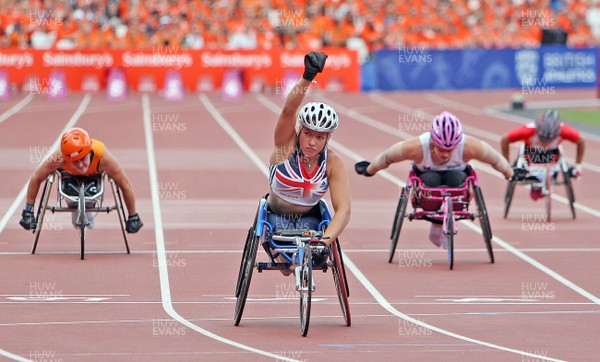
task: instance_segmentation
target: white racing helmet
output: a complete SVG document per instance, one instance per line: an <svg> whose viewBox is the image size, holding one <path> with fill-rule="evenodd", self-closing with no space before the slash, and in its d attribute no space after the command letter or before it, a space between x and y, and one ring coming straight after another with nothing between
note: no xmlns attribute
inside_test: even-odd
<svg viewBox="0 0 600 362"><path fill-rule="evenodd" d="M299 125L318 132L332 133L338 126L338 118L337 114L333 108L326 104L318 102L309 102L301 108L297 117Z"/></svg>

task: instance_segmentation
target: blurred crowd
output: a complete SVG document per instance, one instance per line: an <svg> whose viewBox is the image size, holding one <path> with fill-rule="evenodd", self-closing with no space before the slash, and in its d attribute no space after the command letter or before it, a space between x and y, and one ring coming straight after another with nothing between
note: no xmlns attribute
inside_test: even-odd
<svg viewBox="0 0 600 362"><path fill-rule="evenodd" d="M313 0L62 0L0 0L0 47L17 47L81 49L169 46L178 46L196 49L268 49L276 47L303 48L318 48L322 46L347 47L359 50L363 58L375 50L385 48L415 47L436 49L481 47L485 48L536 47L540 45L542 28L563 28L568 34L568 45L574 47L596 46L600 44L600 0Z"/></svg>

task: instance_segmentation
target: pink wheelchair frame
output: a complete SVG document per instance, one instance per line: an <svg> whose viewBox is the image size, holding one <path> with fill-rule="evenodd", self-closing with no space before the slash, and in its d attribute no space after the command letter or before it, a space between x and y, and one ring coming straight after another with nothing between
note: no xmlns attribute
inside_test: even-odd
<svg viewBox="0 0 600 362"><path fill-rule="evenodd" d="M456 228L456 222L462 220L470 220L479 219L485 244L490 258L490 262L494 264L494 257L491 243L492 235L488 214L476 174L473 168L468 164L465 170L467 176L462 187L454 188L445 187L441 188L426 187L417 173L416 167L413 165L410 172L406 186L402 187L399 201L393 223L391 235L391 245L388 263L392 262L397 245L404 217L408 217L409 221L421 219L443 224L443 233L448 237L448 248L449 268L453 270L454 252L454 237L457 233ZM474 198L477 206L477 213L469 212L470 200ZM410 201L414 211L406 215L406 209Z"/></svg>

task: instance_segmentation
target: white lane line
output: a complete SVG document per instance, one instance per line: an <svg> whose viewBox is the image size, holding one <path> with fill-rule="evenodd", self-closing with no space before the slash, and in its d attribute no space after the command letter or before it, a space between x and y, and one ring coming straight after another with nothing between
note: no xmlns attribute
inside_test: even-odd
<svg viewBox="0 0 600 362"><path fill-rule="evenodd" d="M529 256L502 239L496 236L494 236L492 240L505 249L553 278L581 295L595 303L600 305L600 299L592 294L583 289ZM364 159L359 155L336 142L330 141L330 144L338 149L347 156L357 161ZM381 171L377 173L385 178L395 185L406 186L405 182L399 179L385 171ZM470 229L480 234L482 234L481 228L472 223L461 223Z"/></svg>
<svg viewBox="0 0 600 362"><path fill-rule="evenodd" d="M30 362L31 360L24 358L2 349L0 349L0 356L2 356L18 361Z"/></svg>
<svg viewBox="0 0 600 362"><path fill-rule="evenodd" d="M59 134L52 146L48 151L44 157L43 162L48 158L56 147L57 149L61 137L64 132L75 125L78 121L85 111L91 99L91 95L86 94L82 101L63 129ZM0 233L3 231L12 216L23 202L25 198L28 185L28 181L21 190L18 195L5 214L0 222Z"/></svg>
<svg viewBox="0 0 600 362"><path fill-rule="evenodd" d="M449 336L481 345L514 353L525 356L529 356L548 360L557 361L559 360L550 359L544 356L540 356L529 353L477 340L436 327L417 320L397 310L388 302L351 261L344 251L344 261L348 260L351 263L345 263L368 291L372 295L376 298L380 305L393 314L403 319L417 324L429 329ZM360 156L337 142L330 140L331 146L348 155L357 160L361 160ZM378 174L398 184L403 182L384 171ZM257 97L262 104L271 102L269 99L259 94ZM267 107L272 111L275 107Z"/></svg>
<svg viewBox="0 0 600 362"><path fill-rule="evenodd" d="M28 184L27 182L0 221L0 233L4 230L9 220L24 200ZM75 112L54 143L52 148L48 152L44 158L44 160L49 156L52 149L58 145L61 134L76 123L85 110L92 96L86 95ZM33 99L33 95L29 95L1 115L0 116L0 124L22 109ZM31 361L27 359L4 350L0 348L0 355L18 361Z"/></svg>
<svg viewBox="0 0 600 362"><path fill-rule="evenodd" d="M399 311L392 306L357 267L350 258L344 255L344 262L361 283L379 303L384 308L390 313L412 323L442 334L455 338L480 345L513 353L525 356L551 361L560 361L560 360L527 352L505 347L471 338L436 327L432 325L411 317Z"/></svg>
<svg viewBox="0 0 600 362"><path fill-rule="evenodd" d="M242 349L258 354L278 360L295 361L295 360L287 358L245 345L220 336L200 327L181 316L174 308L171 296L167 260L167 254L165 245L163 225L160 203L158 176L156 164L155 150L151 118L151 109L148 95L144 94L142 98L144 129L148 162L149 178L153 211L154 219L157 255L161 292L161 297L163 309L175 320L193 330L203 335L234 347ZM207 109L212 113L211 109Z"/></svg>
<svg viewBox="0 0 600 362"><path fill-rule="evenodd" d="M252 161L263 173L266 176L268 176L268 170L266 165L263 160L254 153L248 145L233 128L224 118L219 112L212 104L206 95L203 94L198 97L202 103L206 108L214 119L244 152Z"/></svg>
<svg viewBox="0 0 600 362"><path fill-rule="evenodd" d="M361 114L345 107L340 104L325 98L323 98L326 102L335 108L337 112L348 116L359 122L387 133L398 136L404 139L414 136L408 135L407 137L403 136L403 132L398 131L391 127L377 120ZM600 217L600 211L593 209L578 202L574 202L574 207L596 217ZM480 170L500 179L504 180L503 176L488 166L489 167L479 167ZM553 199L566 205L569 205L568 199L552 192L552 199ZM387 100L382 105L390 104L390 109L392 104L396 104L396 107L401 107L401 109L408 108L397 104L391 101ZM482 165L476 161L472 162ZM387 175L382 177L388 179Z"/></svg>
<svg viewBox="0 0 600 362"><path fill-rule="evenodd" d="M33 100L33 95L29 94L20 101L9 109L0 115L0 123L4 122L5 121L25 107L25 106Z"/></svg>

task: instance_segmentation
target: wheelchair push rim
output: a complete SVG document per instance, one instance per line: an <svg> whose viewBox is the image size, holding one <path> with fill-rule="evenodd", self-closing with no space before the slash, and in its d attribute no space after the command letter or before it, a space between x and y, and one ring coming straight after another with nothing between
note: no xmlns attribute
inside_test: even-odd
<svg viewBox="0 0 600 362"><path fill-rule="evenodd" d="M54 174L48 177L45 183L44 189L41 198L41 200L36 217L36 226L34 232L34 241L31 253L35 254L36 249L43 226L43 221L47 207L51 191L51 188L54 181Z"/></svg>
<svg viewBox="0 0 600 362"><path fill-rule="evenodd" d="M242 263L243 273L239 276L241 277L239 295L237 296L234 319L235 326L238 326L241 320L245 305L248 293L255 262L258 246L258 238L253 231L251 239L247 249L242 258Z"/></svg>
<svg viewBox="0 0 600 362"><path fill-rule="evenodd" d="M349 292L346 275L343 263L343 259L340 245L338 239L336 239L332 246L332 270L333 278L345 323L347 326L351 326L351 317L349 303Z"/></svg>
<svg viewBox="0 0 600 362"><path fill-rule="evenodd" d="M445 236L448 238L448 253L449 269L453 271L454 259L454 239L455 227L453 215L453 204L452 200L450 196L446 196L444 199L444 213L443 228Z"/></svg>
<svg viewBox="0 0 600 362"><path fill-rule="evenodd" d="M300 297L300 312L301 332L303 337L307 336L310 322L311 301L312 291L312 254L310 246L307 243L302 250L302 264L296 268L296 272L300 274L300 283L299 287Z"/></svg>
<svg viewBox="0 0 600 362"><path fill-rule="evenodd" d="M491 240L493 236L489 219L489 217L481 189L479 186L474 186L474 190L478 211L478 217L484 240L491 264L495 262Z"/></svg>
<svg viewBox="0 0 600 362"><path fill-rule="evenodd" d="M406 186L401 189L401 193L396 210L392 227L391 236L391 243L388 260L388 263L392 263L397 245L408 203L410 199L411 188L410 186Z"/></svg>

